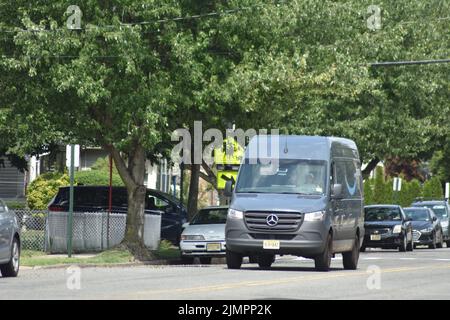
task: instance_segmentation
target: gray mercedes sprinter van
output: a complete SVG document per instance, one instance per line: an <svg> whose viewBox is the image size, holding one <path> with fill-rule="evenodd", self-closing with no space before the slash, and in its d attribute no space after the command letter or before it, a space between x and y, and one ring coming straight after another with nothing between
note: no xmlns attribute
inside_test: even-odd
<svg viewBox="0 0 450 320"><path fill-rule="evenodd" d="M309 136L265 136L259 135L252 138L246 149L239 171L235 185L233 181L227 181L225 193L231 197L226 226L226 254L228 269L239 269L245 256L257 261L261 268L270 268L277 255L289 254L314 259L316 270L329 271L332 256L336 253L343 253L343 264L345 269L357 269L360 247L364 237L364 224L362 179L359 155L356 144L352 141L344 138Z"/></svg>

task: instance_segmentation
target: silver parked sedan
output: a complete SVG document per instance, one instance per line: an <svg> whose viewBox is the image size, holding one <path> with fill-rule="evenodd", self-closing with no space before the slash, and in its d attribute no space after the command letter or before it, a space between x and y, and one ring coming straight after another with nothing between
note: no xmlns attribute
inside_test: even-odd
<svg viewBox="0 0 450 320"><path fill-rule="evenodd" d="M228 207L222 206L217 207L209 207L199 210L190 223L185 224L185 228L181 236L180 246L182 257L185 263L192 263L194 258L197 256L202 264L210 264L213 257L225 257L225 226Z"/></svg>
<svg viewBox="0 0 450 320"><path fill-rule="evenodd" d="M15 277L19 274L20 251L20 239L18 222L14 212L8 210L8 208L4 202L0 199L0 272L3 277Z"/></svg>

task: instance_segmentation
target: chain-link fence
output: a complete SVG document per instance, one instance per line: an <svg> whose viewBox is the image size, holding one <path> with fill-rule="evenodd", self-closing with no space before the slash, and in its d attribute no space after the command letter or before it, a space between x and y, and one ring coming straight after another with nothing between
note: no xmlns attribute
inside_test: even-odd
<svg viewBox="0 0 450 320"><path fill-rule="evenodd" d="M28 210L15 210L16 215L21 229L22 248L32 250L45 251L51 253L67 253L68 217L68 212L55 212ZM105 212L75 212L73 215L72 248L74 253L101 251L108 249L120 243L123 239L125 231L126 221L126 215L113 213L109 214ZM147 247L151 250L157 249L160 241L161 221L161 215L145 215L144 234L144 240Z"/></svg>
<svg viewBox="0 0 450 320"><path fill-rule="evenodd" d="M46 235L45 231L46 227L46 221L48 212L44 210L30 210L16 209L15 212L20 229L21 237L21 241L22 249L34 250L41 251L45 251L45 241Z"/></svg>

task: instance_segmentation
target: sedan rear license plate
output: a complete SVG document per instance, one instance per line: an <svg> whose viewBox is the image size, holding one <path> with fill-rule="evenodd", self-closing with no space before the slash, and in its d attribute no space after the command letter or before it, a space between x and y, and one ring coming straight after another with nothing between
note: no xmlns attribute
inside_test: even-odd
<svg viewBox="0 0 450 320"><path fill-rule="evenodd" d="M207 251L221 251L221 244L219 243L208 243L207 246Z"/></svg>
<svg viewBox="0 0 450 320"><path fill-rule="evenodd" d="M263 249L269 249L276 250L280 249L280 241L278 240L264 240L263 243Z"/></svg>
<svg viewBox="0 0 450 320"><path fill-rule="evenodd" d="M373 241L380 241L381 239L381 235L377 234L374 234L370 236L370 239Z"/></svg>

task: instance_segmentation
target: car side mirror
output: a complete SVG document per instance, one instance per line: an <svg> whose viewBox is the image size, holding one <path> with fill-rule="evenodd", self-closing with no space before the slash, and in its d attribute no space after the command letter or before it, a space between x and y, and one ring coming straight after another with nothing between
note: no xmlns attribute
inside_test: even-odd
<svg viewBox="0 0 450 320"><path fill-rule="evenodd" d="M184 223L182 225L182 229L184 229L188 227L189 226L189 222Z"/></svg>
<svg viewBox="0 0 450 320"><path fill-rule="evenodd" d="M435 215L432 219L433 221L437 221L437 217Z"/></svg>
<svg viewBox="0 0 450 320"><path fill-rule="evenodd" d="M331 187L331 197L334 198L340 198L342 194L342 184L333 184Z"/></svg>
<svg viewBox="0 0 450 320"><path fill-rule="evenodd" d="M224 193L226 197L231 197L233 190L233 182L232 180L228 180L227 182L226 180L225 186Z"/></svg>

